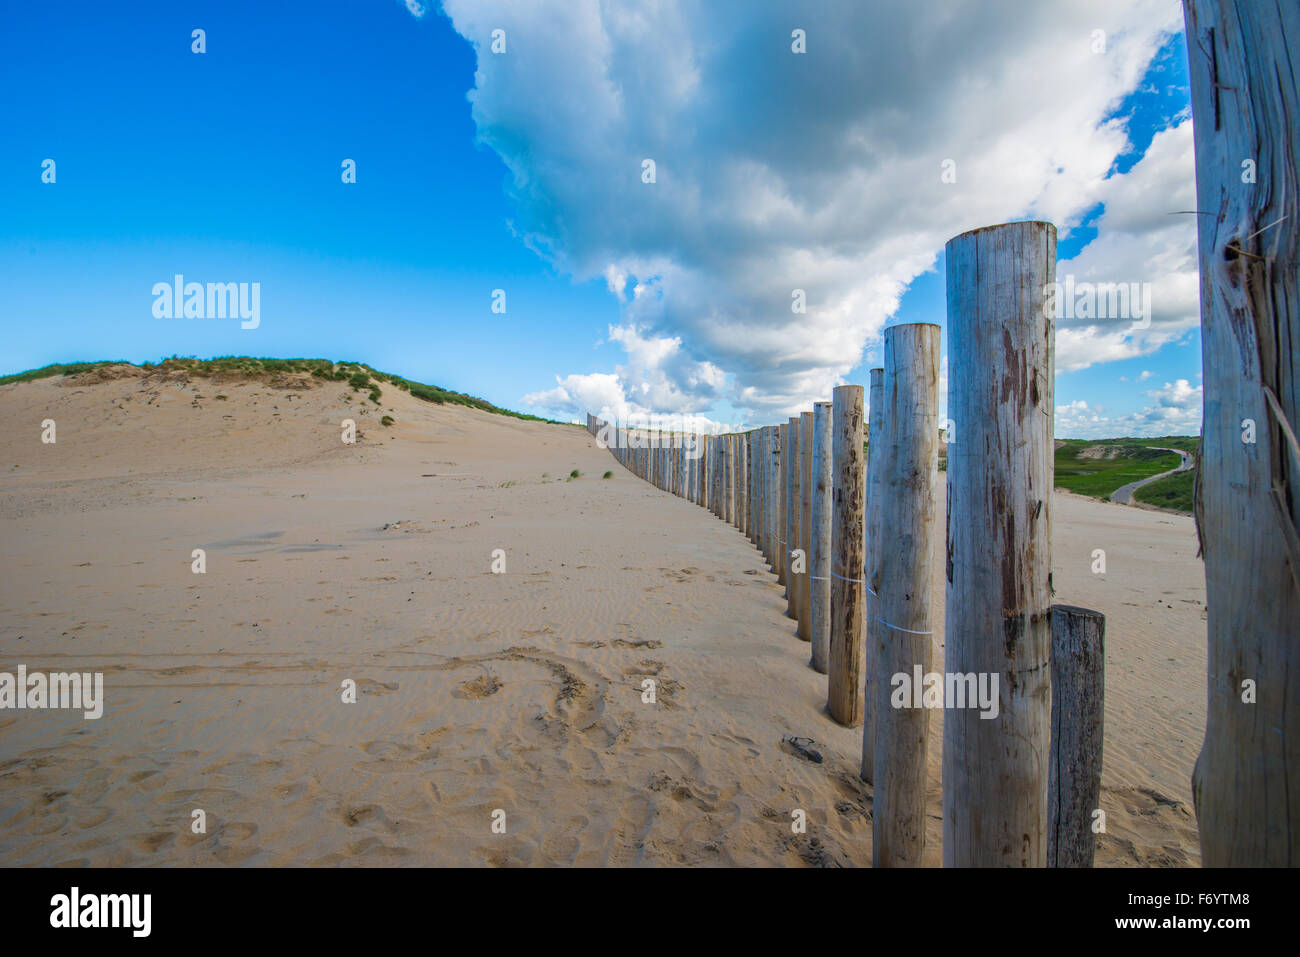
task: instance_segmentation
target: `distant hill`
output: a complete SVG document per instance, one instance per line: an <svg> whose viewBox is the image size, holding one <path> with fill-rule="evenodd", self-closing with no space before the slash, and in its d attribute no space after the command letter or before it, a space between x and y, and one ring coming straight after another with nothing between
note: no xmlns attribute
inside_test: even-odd
<svg viewBox="0 0 1300 957"><path fill-rule="evenodd" d="M569 424L501 408L479 398L411 380L377 370L363 363L322 359L286 359L227 356L204 360L184 357L173 357L156 362L137 365L119 360L106 360L51 365L19 373L0 376L0 385L98 371L105 374L112 367L128 366L150 372L182 371L199 376L265 378L290 374L307 374L329 381L348 381L355 389L368 391L372 400L377 402L382 392L380 383L385 383L431 403L460 405L514 418L558 424Z"/></svg>
<svg viewBox="0 0 1300 957"><path fill-rule="evenodd" d="M1180 456L1160 449L1179 449L1196 455L1200 439L1192 436L1164 436L1147 438L1071 439L1057 440L1055 456L1055 486L1080 494L1105 499L1122 486L1176 468ZM1192 490L1196 473L1194 469L1168 477L1139 489L1134 495L1138 501L1188 513L1192 508Z"/></svg>

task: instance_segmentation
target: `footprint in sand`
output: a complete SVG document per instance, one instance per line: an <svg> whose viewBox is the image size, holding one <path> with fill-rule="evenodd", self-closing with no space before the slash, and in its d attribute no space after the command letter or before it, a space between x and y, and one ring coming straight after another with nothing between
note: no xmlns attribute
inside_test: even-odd
<svg viewBox="0 0 1300 957"><path fill-rule="evenodd" d="M484 675L469 681L463 682L452 694L457 697L468 699L480 699L488 697L500 690L502 683L493 675Z"/></svg>
<svg viewBox="0 0 1300 957"><path fill-rule="evenodd" d="M644 795L634 795L624 804L619 817L611 831L605 857L607 866L626 866L641 863L644 852L644 843L649 834L655 811L650 801Z"/></svg>

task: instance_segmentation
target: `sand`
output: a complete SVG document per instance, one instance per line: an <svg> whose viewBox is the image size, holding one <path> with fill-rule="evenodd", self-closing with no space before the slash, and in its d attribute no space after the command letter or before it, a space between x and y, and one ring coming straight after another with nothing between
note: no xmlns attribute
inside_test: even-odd
<svg viewBox="0 0 1300 957"><path fill-rule="evenodd" d="M421 402L386 386L380 410L342 384L110 376L0 386L0 531L6 562L0 593L0 670L103 671L106 703L97 722L70 711L0 711L0 865L870 865L872 790L857 779L861 730L837 727L824 713L825 679L808 668L809 645L795 638L780 587L745 537L699 508L632 478L585 431ZM1058 494L1053 500L1056 599L1102 610L1108 618L1105 773L1098 865L1199 865L1189 780L1205 723L1204 580L1191 519ZM939 721L932 730L928 864L940 864ZM786 734L813 738L825 761L814 763L781 743ZM360 441L343 445L339 421L357 419ZM43 419L56 419L57 444L40 443ZM192 549L206 550L206 574L191 572ZM792 810L807 812L807 833L791 833ZM1094 548L1106 550L1107 573L1091 573ZM642 702L644 678L657 681L657 703ZM505 550L506 573L492 574L493 550ZM357 683L357 702L342 702L344 681ZM207 833L192 832L194 810L205 812ZM496 810L504 811L505 834L492 831Z"/></svg>

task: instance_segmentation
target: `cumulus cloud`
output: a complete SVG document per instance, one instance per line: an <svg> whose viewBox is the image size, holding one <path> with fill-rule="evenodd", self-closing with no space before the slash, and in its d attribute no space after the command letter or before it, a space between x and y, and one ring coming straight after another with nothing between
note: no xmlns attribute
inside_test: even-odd
<svg viewBox="0 0 1300 957"><path fill-rule="evenodd" d="M1203 395L1201 385L1193 386L1184 378L1145 393L1152 400L1150 404L1135 413L1118 416L1107 415L1104 407L1090 405L1084 399L1056 406L1056 433L1058 437L1101 438L1124 436L1159 436L1181 434L1199 435Z"/></svg>
<svg viewBox="0 0 1300 957"><path fill-rule="evenodd" d="M572 374L556 378L556 388L526 395L523 400L528 405L560 415L578 417L587 412L624 421L652 413L672 413L706 425L700 431L714 431L715 421L698 413L701 397L708 404L725 384L723 372L708 361L697 361L684 354L680 337L648 337L633 324L609 326L609 339L622 345L630 361L612 373Z"/></svg>
<svg viewBox="0 0 1300 957"><path fill-rule="evenodd" d="M1185 215L1196 207L1191 117L1184 117L1174 126L1156 134L1142 159L1127 174L1112 176L1100 185L1095 196L1106 208L1096 224L1099 234L1076 258L1058 262L1058 282L1070 275L1076 282L1144 287L1149 293L1151 314L1135 322L1133 315L1097 321L1076 318L1057 321L1057 371L1073 371L1097 363L1149 355L1168 343L1177 340L1199 324L1199 275L1195 215Z"/></svg>
<svg viewBox="0 0 1300 957"><path fill-rule="evenodd" d="M1128 143L1124 122L1111 116L1182 18L1178 5L1161 0L1065 0L1043 5L1011 0L952 0L933 4L833 2L797 6L741 0L564 0L520 4L498 0L443 0L449 20L479 53L471 106L481 142L499 154L511 173L508 189L518 210L516 228L530 248L580 280L603 277L622 308L620 343L631 347L628 365L617 374L623 401L705 409L722 398L756 421L774 421L825 396L877 337L911 280L932 267L946 240L967 229L1026 216L1049 219L1066 231L1107 195L1108 230L1142 236L1141 212L1168 211L1131 176L1106 178ZM1063 355L1069 367L1144 350L1168 331L1172 304L1139 347L1086 327L1064 329ZM1106 271L1124 252L1112 242L1075 267ZM1159 250L1135 240L1153 271L1161 266ZM492 30L505 30L508 53L491 53ZM806 53L791 52L793 29L806 31ZM570 396L583 394L574 375L556 386ZM791 311L794 290L805 291L806 312ZM1105 53L1094 52L1094 30L1107 30ZM643 182L644 160L654 160L654 183ZM1138 178L1173 176L1153 165Z"/></svg>

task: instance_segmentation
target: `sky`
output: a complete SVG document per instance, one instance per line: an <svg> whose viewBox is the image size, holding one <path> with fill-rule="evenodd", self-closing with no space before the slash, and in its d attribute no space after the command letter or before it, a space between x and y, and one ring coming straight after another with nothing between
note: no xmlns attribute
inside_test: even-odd
<svg viewBox="0 0 1300 957"><path fill-rule="evenodd" d="M675 415L698 428L776 423L881 364L882 330L893 322L946 322L943 244L966 229L1019 219L1048 219L1058 226L1058 282L1122 284L1138 293L1122 315L1058 317L1055 392L1058 437L1198 433L1201 401L1193 153L1180 4L1166 0L936 0L932 3L813 0L797 5L759 0L365 0L139 3L122 6L80 3L10 7L0 44L0 374L67 361L237 355L346 359L548 417ZM157 285L183 282L259 284L258 321L159 313Z"/></svg>

